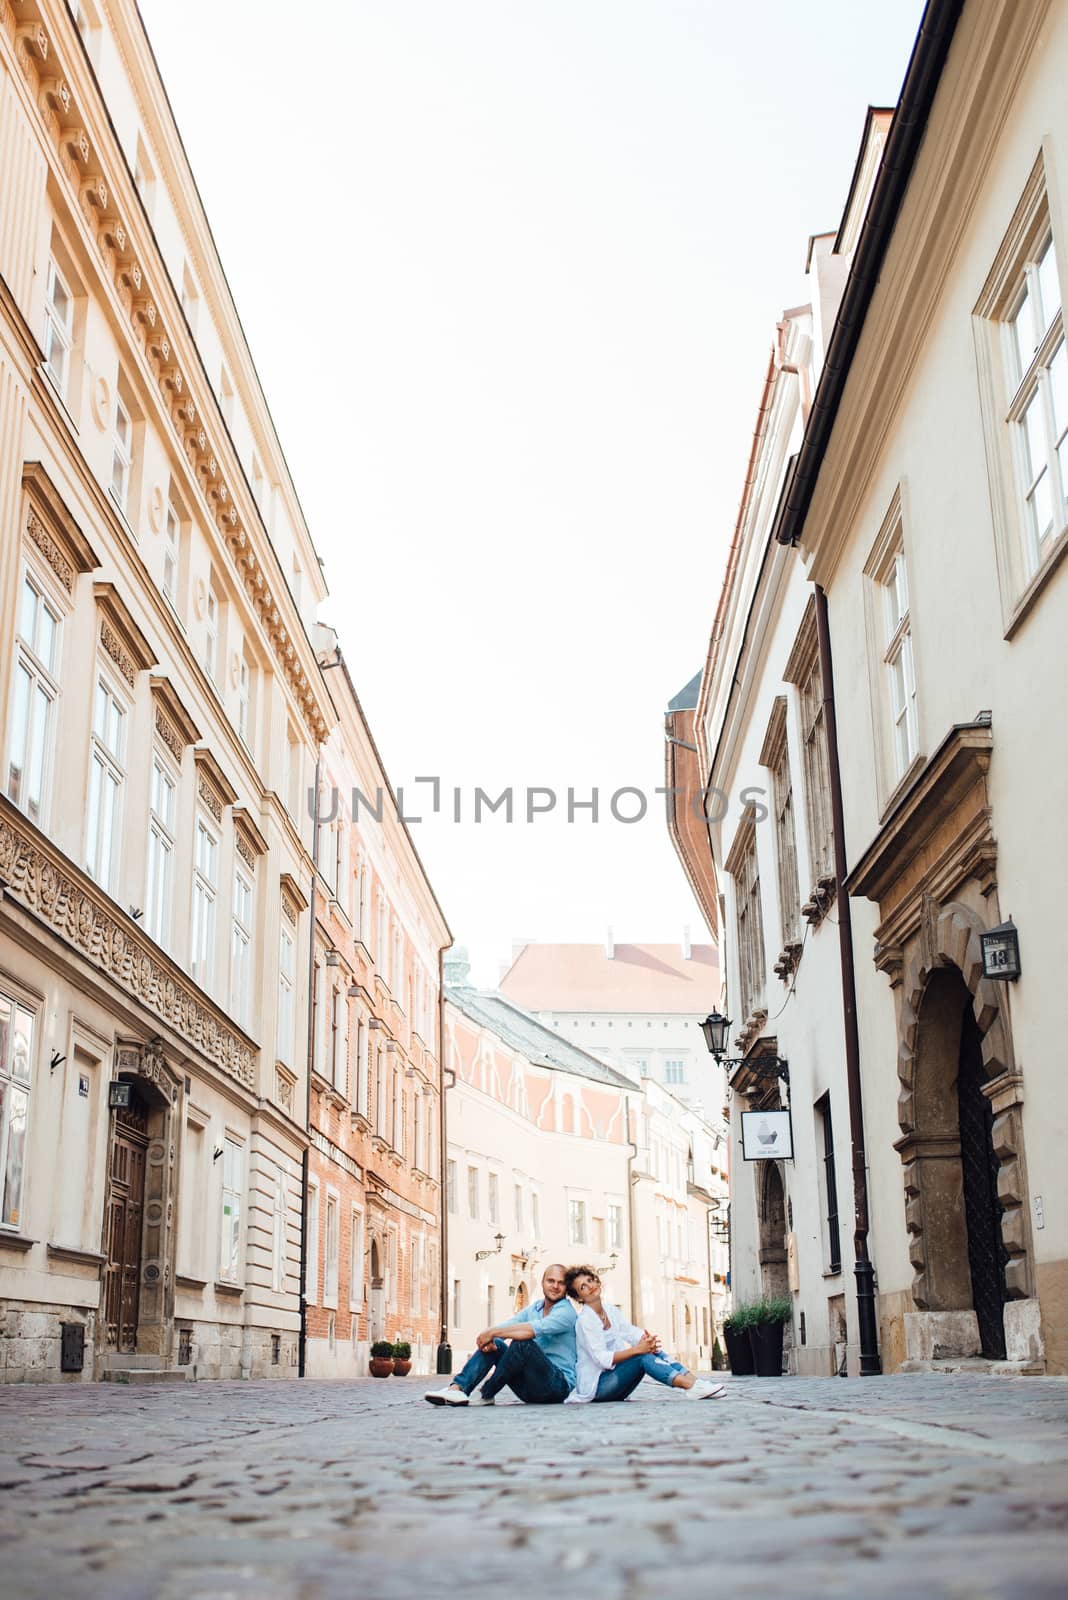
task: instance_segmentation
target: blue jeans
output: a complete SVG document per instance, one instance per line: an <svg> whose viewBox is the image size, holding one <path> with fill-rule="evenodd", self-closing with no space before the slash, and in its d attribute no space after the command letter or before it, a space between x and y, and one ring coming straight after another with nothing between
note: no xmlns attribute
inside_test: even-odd
<svg viewBox="0 0 1068 1600"><path fill-rule="evenodd" d="M686 1371L685 1367L661 1354L650 1353L632 1357L602 1373L593 1399L594 1403L626 1400L645 1376L672 1387L674 1377Z"/></svg>
<svg viewBox="0 0 1068 1600"><path fill-rule="evenodd" d="M510 1387L524 1404L559 1404L567 1400L572 1384L549 1359L533 1340L513 1340L495 1360L495 1370L482 1386L482 1398L489 1401L506 1386Z"/></svg>
<svg viewBox="0 0 1068 1600"><path fill-rule="evenodd" d="M452 1384L468 1395L477 1387L494 1367L507 1348L505 1341L497 1339L491 1352L484 1352L477 1348L456 1377L452 1379Z"/></svg>

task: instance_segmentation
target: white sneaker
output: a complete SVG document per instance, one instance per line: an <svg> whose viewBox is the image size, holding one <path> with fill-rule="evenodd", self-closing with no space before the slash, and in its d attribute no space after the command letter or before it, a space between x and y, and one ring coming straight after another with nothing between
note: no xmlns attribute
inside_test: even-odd
<svg viewBox="0 0 1068 1600"><path fill-rule="evenodd" d="M699 1379L689 1388L683 1390L684 1399L697 1400L725 1397L727 1391L724 1385L714 1385L704 1380Z"/></svg>
<svg viewBox="0 0 1068 1600"><path fill-rule="evenodd" d="M450 1386L440 1391L429 1392L424 1395L424 1399L433 1405L456 1406L465 1406L469 1404L469 1398L465 1393L455 1386Z"/></svg>
<svg viewBox="0 0 1068 1600"><path fill-rule="evenodd" d="M479 1391L475 1389L468 1398L469 1405L478 1407L483 1406L491 1406L495 1405L495 1396L486 1397Z"/></svg>

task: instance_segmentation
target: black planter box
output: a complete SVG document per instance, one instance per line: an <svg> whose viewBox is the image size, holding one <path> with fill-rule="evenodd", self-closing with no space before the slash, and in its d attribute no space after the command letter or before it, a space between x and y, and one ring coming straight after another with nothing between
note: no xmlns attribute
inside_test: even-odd
<svg viewBox="0 0 1068 1600"><path fill-rule="evenodd" d="M784 1336L784 1324L780 1322L759 1324L749 1330L753 1365L757 1376L766 1377L781 1377L782 1367Z"/></svg>
<svg viewBox="0 0 1068 1600"><path fill-rule="evenodd" d="M754 1358L748 1330L733 1330L725 1328L724 1333L727 1355L731 1372L737 1376L750 1376L754 1374Z"/></svg>

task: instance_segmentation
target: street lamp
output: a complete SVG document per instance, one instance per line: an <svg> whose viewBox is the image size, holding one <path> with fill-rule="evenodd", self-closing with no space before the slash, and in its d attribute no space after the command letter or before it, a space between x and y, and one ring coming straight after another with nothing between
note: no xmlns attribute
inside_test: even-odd
<svg viewBox="0 0 1068 1600"><path fill-rule="evenodd" d="M744 1066L751 1075L759 1079L779 1079L789 1087L789 1068L786 1060L770 1053L758 1054L749 1057L727 1058L726 1053L731 1020L715 1009L700 1025L708 1048L718 1064L729 1069Z"/></svg>
<svg viewBox="0 0 1068 1600"><path fill-rule="evenodd" d="M502 1233L498 1232L495 1236L495 1249L488 1249L477 1251L475 1254L476 1261L481 1261L501 1252L505 1237Z"/></svg>

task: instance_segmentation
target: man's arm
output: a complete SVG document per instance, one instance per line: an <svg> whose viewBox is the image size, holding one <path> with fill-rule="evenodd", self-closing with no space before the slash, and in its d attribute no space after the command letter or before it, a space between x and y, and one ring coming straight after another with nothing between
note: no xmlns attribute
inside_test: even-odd
<svg viewBox="0 0 1068 1600"><path fill-rule="evenodd" d="M483 1330L477 1335L476 1344L480 1350L486 1349L498 1339L517 1339L521 1341L534 1338L534 1331L528 1315L528 1307L514 1317L497 1326Z"/></svg>

